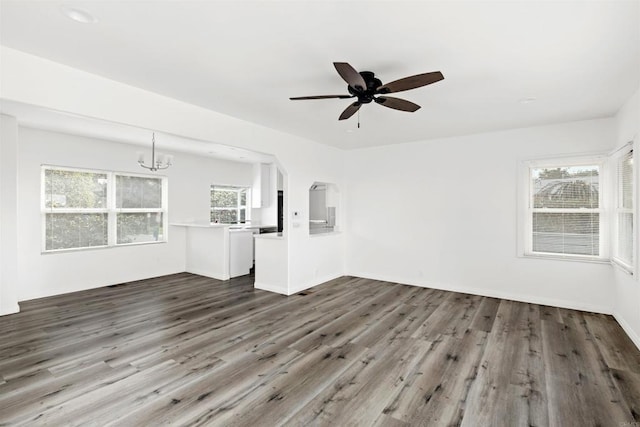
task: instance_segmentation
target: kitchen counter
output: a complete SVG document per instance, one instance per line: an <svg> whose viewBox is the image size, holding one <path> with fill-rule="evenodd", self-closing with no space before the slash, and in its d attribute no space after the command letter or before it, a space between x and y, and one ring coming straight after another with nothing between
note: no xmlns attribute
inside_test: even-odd
<svg viewBox="0 0 640 427"><path fill-rule="evenodd" d="M175 226L187 227L208 228L225 228L225 227L229 228L231 224L221 224L201 223L189 222L185 222L181 223L179 222L177 223L171 223L168 225Z"/></svg>
<svg viewBox="0 0 640 427"><path fill-rule="evenodd" d="M230 233L229 226L224 224L188 223L173 223L169 225L184 227L185 231L186 257L186 265L185 271L196 274L220 280L228 280L230 277Z"/></svg>
<svg viewBox="0 0 640 427"><path fill-rule="evenodd" d="M175 226L185 227L208 228L228 228L231 230L249 230L267 228L276 228L277 230L277 225L269 224L253 224L255 223L238 224L209 223L187 222L177 222L175 223L171 223L168 225Z"/></svg>
<svg viewBox="0 0 640 427"><path fill-rule="evenodd" d="M171 226L184 227L186 231L186 271L192 273L221 280L228 280L229 278L249 274L254 262L254 238L282 240L282 233L276 233L258 234L260 229L267 228L277 229L277 226L266 224L225 224L198 222L176 222L170 224Z"/></svg>
<svg viewBox="0 0 640 427"><path fill-rule="evenodd" d="M252 229L271 228L277 228L277 225L265 224L260 224L249 223L245 224L227 224L230 228L231 229Z"/></svg>
<svg viewBox="0 0 640 427"><path fill-rule="evenodd" d="M281 232L277 232L275 233L271 233L259 234L254 236L255 239L283 239L283 233Z"/></svg>

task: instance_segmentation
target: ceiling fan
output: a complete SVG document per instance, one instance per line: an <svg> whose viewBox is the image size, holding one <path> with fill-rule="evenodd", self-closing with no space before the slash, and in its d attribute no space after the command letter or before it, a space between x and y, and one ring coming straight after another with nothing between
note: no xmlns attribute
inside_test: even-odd
<svg viewBox="0 0 640 427"><path fill-rule="evenodd" d="M347 89L350 95L327 95L296 97L291 97L290 100L305 100L338 98L339 99L348 99L357 97L357 101L349 105L340 115L339 120L344 120L349 118L358 111L362 104L366 104L373 101L386 107L402 111L411 112L417 111L420 106L412 102L399 98L382 96L387 94L404 91L428 85L445 79L440 71L425 73L399 79L383 85L373 72L367 71L358 72L349 64L345 62L334 62L333 64L339 74L348 84Z"/></svg>

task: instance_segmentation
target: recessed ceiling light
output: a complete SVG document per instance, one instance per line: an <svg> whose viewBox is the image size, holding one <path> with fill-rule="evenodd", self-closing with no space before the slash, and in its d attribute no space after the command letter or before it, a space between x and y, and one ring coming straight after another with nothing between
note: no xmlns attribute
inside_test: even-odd
<svg viewBox="0 0 640 427"><path fill-rule="evenodd" d="M536 98L532 97L527 97L529 98L523 98L519 99L519 103L524 104L530 104L536 101Z"/></svg>
<svg viewBox="0 0 640 427"><path fill-rule="evenodd" d="M81 9L64 6L61 9L62 13L70 19L83 24L97 23L97 19L87 11Z"/></svg>

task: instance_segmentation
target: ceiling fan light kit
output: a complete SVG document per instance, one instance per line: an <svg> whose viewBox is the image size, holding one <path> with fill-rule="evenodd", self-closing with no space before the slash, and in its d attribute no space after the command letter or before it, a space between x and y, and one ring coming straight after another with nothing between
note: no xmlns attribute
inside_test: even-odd
<svg viewBox="0 0 640 427"><path fill-rule="evenodd" d="M334 67L343 80L348 83L347 90L350 95L327 95L296 97L291 97L290 100L336 99L344 99L357 98L357 100L348 106L339 117L339 120L344 120L349 118L359 111L360 107L373 101L378 104L396 110L408 112L415 112L421 107L413 102L402 99L383 95L409 90L428 85L445 79L440 71L425 73L403 78L383 85L373 72L367 71L358 72L349 64L345 62L334 62Z"/></svg>

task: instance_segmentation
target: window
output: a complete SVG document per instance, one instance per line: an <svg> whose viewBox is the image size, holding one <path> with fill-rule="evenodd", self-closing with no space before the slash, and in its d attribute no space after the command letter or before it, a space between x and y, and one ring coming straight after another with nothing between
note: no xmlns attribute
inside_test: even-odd
<svg viewBox="0 0 640 427"><path fill-rule="evenodd" d="M629 271L633 271L634 255L633 211L634 207L633 150L629 149L616 158L616 187L614 224L615 222L613 253L613 260Z"/></svg>
<svg viewBox="0 0 640 427"><path fill-rule="evenodd" d="M248 193L249 189L245 187L219 186L211 185L211 223L223 223L227 224L234 223L243 223L250 220L250 210Z"/></svg>
<svg viewBox="0 0 640 427"><path fill-rule="evenodd" d="M75 248L104 246L108 245L108 237L107 174L87 171L45 168L44 173L44 195L45 251L53 250Z"/></svg>
<svg viewBox="0 0 640 427"><path fill-rule="evenodd" d="M43 166L42 177L43 251L53 251L71 249L103 247L136 243L166 241L166 178L128 175L107 172Z"/></svg>
<svg viewBox="0 0 640 427"><path fill-rule="evenodd" d="M603 236L603 200L602 187L603 166L602 161L590 159L592 161L536 164L528 164L528 197L526 254L535 255L559 256L570 258L597 259L605 258Z"/></svg>
<svg viewBox="0 0 640 427"><path fill-rule="evenodd" d="M121 175L116 176L116 218L117 244L149 242L157 241L162 238L164 226L163 191L162 178Z"/></svg>

